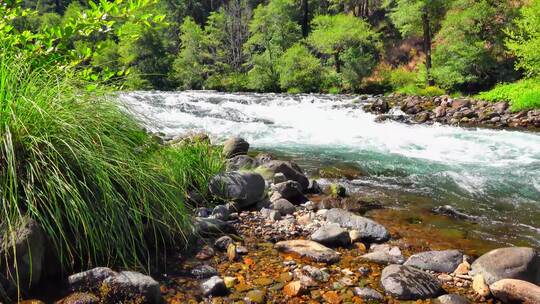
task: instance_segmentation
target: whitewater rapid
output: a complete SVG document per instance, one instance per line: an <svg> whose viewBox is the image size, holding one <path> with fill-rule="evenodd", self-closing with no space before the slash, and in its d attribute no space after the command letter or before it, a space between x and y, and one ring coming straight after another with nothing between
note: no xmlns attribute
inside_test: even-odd
<svg viewBox="0 0 540 304"><path fill-rule="evenodd" d="M386 187L398 187L405 191L411 191L429 196L435 205L448 204L466 211L514 226L516 233L526 234L527 238L540 244L540 134L527 132L481 129L469 129L438 125L408 125L390 121L382 123L374 122L375 115L363 112L361 100L355 96L264 94L230 94L205 91L189 91L185 92L132 92L120 94L121 99L133 113L140 117L148 129L174 136L193 130L208 132L216 143L230 136L242 136L256 149L276 151L305 159L354 163L368 173L364 183Z"/></svg>

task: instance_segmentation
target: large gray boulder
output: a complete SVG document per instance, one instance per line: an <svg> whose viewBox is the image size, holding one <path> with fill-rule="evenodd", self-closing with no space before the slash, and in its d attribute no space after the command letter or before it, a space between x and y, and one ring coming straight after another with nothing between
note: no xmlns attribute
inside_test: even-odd
<svg viewBox="0 0 540 304"><path fill-rule="evenodd" d="M413 300L434 298L444 293L440 282L434 277L421 270L412 267L400 265L389 265L383 269L381 277L381 284L385 291L385 293L399 300Z"/></svg>
<svg viewBox="0 0 540 304"><path fill-rule="evenodd" d="M335 208L329 210L326 214L327 221L338 224L342 227L356 230L359 232L361 240L367 242L385 242L390 238L390 234L386 228L380 224L372 220L352 213L343 209Z"/></svg>
<svg viewBox="0 0 540 304"><path fill-rule="evenodd" d="M463 254L458 250L445 250L441 251L431 251L423 252L410 256L408 260L403 264L407 266L412 266L424 270L429 270L437 272L446 273L450 273L454 272L458 265L463 262Z"/></svg>
<svg viewBox="0 0 540 304"><path fill-rule="evenodd" d="M260 167L270 171L272 174L281 173L287 178L287 180L297 181L301 186L303 191L309 187L309 180L302 171L302 170L298 165L294 163L289 161L271 160L262 164Z"/></svg>
<svg viewBox="0 0 540 304"><path fill-rule="evenodd" d="M344 230L338 224L332 223L334 224L328 224L321 227L312 234L311 237L312 240L323 244L329 246L347 246L351 244L351 240L348 231Z"/></svg>
<svg viewBox="0 0 540 304"><path fill-rule="evenodd" d="M525 281L512 279L504 279L494 283L490 285L490 290L494 297L500 300L504 303L540 303L540 286Z"/></svg>
<svg viewBox="0 0 540 304"><path fill-rule="evenodd" d="M277 193L283 198L291 201L303 198L302 187L298 182L289 180L284 182L272 185L271 189L275 192Z"/></svg>
<svg viewBox="0 0 540 304"><path fill-rule="evenodd" d="M142 301L141 303L157 304L162 301L159 283L149 276L137 272L129 271L123 271L113 276L109 277L102 282L109 288L109 292L107 294L107 299L112 301L125 302L133 302Z"/></svg>
<svg viewBox="0 0 540 304"><path fill-rule="evenodd" d="M46 249L46 238L41 228L37 222L30 218L24 218L11 239L7 240L2 239L0 234L0 256L4 259L0 263L1 274L4 274L6 280L14 283L19 286L22 290L28 290L32 287L37 285L41 278Z"/></svg>
<svg viewBox="0 0 540 304"><path fill-rule="evenodd" d="M493 250L479 257L471 266L471 273L473 276L477 274L482 274L487 284L491 284L503 279L517 279L527 281L535 284L540 285L540 258L537 251L531 248L525 247L507 247Z"/></svg>
<svg viewBox="0 0 540 304"><path fill-rule="evenodd" d="M248 142L243 139L238 137L228 139L224 144L223 149L223 155L227 158L232 158L239 155L244 155L248 153L249 147L250 146Z"/></svg>
<svg viewBox="0 0 540 304"><path fill-rule="evenodd" d="M214 176L209 183L209 187L210 193L216 197L225 201L233 201L238 203L241 208L246 208L257 203L259 201L263 199L265 195L265 183L264 179L260 174L251 172L227 172L225 173Z"/></svg>

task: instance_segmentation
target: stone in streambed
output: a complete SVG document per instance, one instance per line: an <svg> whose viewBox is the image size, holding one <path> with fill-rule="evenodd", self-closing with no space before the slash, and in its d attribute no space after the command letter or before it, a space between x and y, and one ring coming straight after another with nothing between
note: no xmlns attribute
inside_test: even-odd
<svg viewBox="0 0 540 304"><path fill-rule="evenodd" d="M444 292L440 282L434 277L421 270L412 267L400 265L391 265L383 268L381 279L381 284L387 294L399 300L412 300L433 298L439 296Z"/></svg>
<svg viewBox="0 0 540 304"><path fill-rule="evenodd" d="M279 211L271 209L263 208L260 211L263 216L269 220L274 221L280 220L281 218L281 214Z"/></svg>
<svg viewBox="0 0 540 304"><path fill-rule="evenodd" d="M144 303L160 303L162 299L159 283L149 276L137 272L129 271L122 271L116 275L109 277L102 282L109 288L106 296L105 297L105 301L133 302L140 301Z"/></svg>
<svg viewBox="0 0 540 304"><path fill-rule="evenodd" d="M393 264L403 264L404 258L400 249L396 246L392 247L386 244L381 245L371 245L371 252L363 255L360 257L371 262L384 265Z"/></svg>
<svg viewBox="0 0 540 304"><path fill-rule="evenodd" d="M198 279L206 279L217 275L218 274L217 270L213 267L208 265L199 265L197 266L191 270L191 275Z"/></svg>
<svg viewBox="0 0 540 304"><path fill-rule="evenodd" d="M195 229L195 233L201 235L211 235L222 234L231 231L232 227L226 222L218 219L206 218L202 218L196 217L193 222L194 227Z"/></svg>
<svg viewBox="0 0 540 304"><path fill-rule="evenodd" d="M95 295L91 293L83 292L76 292L58 301L57 304L96 304L100 303L100 299Z"/></svg>
<svg viewBox="0 0 540 304"><path fill-rule="evenodd" d="M469 304L469 300L465 297L457 294L446 294L448 295L443 295L437 298L434 302L436 304Z"/></svg>
<svg viewBox="0 0 540 304"><path fill-rule="evenodd" d="M321 227L310 236L312 240L323 244L329 246L348 246L351 242L348 232L340 227L338 224L332 223Z"/></svg>
<svg viewBox="0 0 540 304"><path fill-rule="evenodd" d="M224 144L223 149L223 155L227 158L231 158L239 155L243 155L247 154L248 151L250 146L248 142L243 139L238 137L228 139Z"/></svg>
<svg viewBox="0 0 540 304"><path fill-rule="evenodd" d="M104 280L115 275L118 274L109 268L105 267L98 267L86 271L71 275L68 278L68 286L71 291L94 291L99 289Z"/></svg>
<svg viewBox="0 0 540 304"><path fill-rule="evenodd" d="M383 301L384 297L377 291L371 288L366 287L364 288L363 288L358 287L354 288L354 294L366 301Z"/></svg>
<svg viewBox="0 0 540 304"><path fill-rule="evenodd" d="M477 274L473 277L472 286L473 290L479 295L482 297L486 297L490 295L490 289L488 285L486 284L484 276L481 274Z"/></svg>
<svg viewBox="0 0 540 304"><path fill-rule="evenodd" d="M229 236L223 236L219 238L214 242L214 247L219 250L222 251L226 251L229 245L232 244L233 244L233 239Z"/></svg>
<svg viewBox="0 0 540 304"><path fill-rule="evenodd" d="M329 210L326 214L326 218L328 222L337 223L342 227L357 230L359 233L362 241L373 242L382 242L387 241L390 237L388 230L380 224L370 219L356 215L351 212L341 209L335 208Z"/></svg>
<svg viewBox="0 0 540 304"><path fill-rule="evenodd" d="M487 284L491 284L502 279L517 279L527 281L536 284L540 284L540 258L537 251L531 248L525 247L511 247L507 248L502 248L493 250L479 257L471 266L471 275L482 274Z"/></svg>
<svg viewBox="0 0 540 304"><path fill-rule="evenodd" d="M227 171L249 170L251 170L259 166L259 162L254 158L250 156L246 155L237 155L227 160L227 165L226 163Z"/></svg>
<svg viewBox="0 0 540 304"><path fill-rule="evenodd" d="M213 218L221 220L226 221L229 219L229 210L227 206L223 205L219 205L213 208L210 218Z"/></svg>
<svg viewBox="0 0 540 304"><path fill-rule="evenodd" d="M316 242L307 240L290 240L276 243L275 248L279 251L286 253L291 253L310 260L315 262L330 263L334 263L339 261L340 257L339 253Z"/></svg>
<svg viewBox="0 0 540 304"><path fill-rule="evenodd" d="M300 281L294 281L284 286L283 292L286 296L290 297L294 297L299 296L305 293L306 290L302 285Z"/></svg>
<svg viewBox="0 0 540 304"><path fill-rule="evenodd" d="M261 168L268 170L274 174L278 173L282 173L287 179L298 182L301 186L303 191L309 187L309 181L298 165L292 162L286 161L271 160L261 165Z"/></svg>
<svg viewBox="0 0 540 304"><path fill-rule="evenodd" d="M260 290L251 290L246 294L246 298L248 301L248 303L264 303L266 297L266 293L264 291Z"/></svg>
<svg viewBox="0 0 540 304"><path fill-rule="evenodd" d="M209 183L209 190L212 195L224 201L233 201L239 203L240 208L246 208L257 203L264 198L266 185L264 179L260 174L251 172L226 172L213 177Z"/></svg>
<svg viewBox="0 0 540 304"><path fill-rule="evenodd" d="M289 180L284 182L283 182L272 185L271 189L276 193L280 194L280 197L291 201L297 201L301 202L306 200L302 192L303 190L301 185L295 181Z"/></svg>
<svg viewBox="0 0 540 304"><path fill-rule="evenodd" d="M540 286L525 281L512 279L504 279L496 282L490 285L490 290L494 297L506 303L540 303Z"/></svg>
<svg viewBox="0 0 540 304"><path fill-rule="evenodd" d="M271 203L270 208L279 212L282 216L294 213L296 210L296 208L292 203L285 199L281 198L276 200Z"/></svg>
<svg viewBox="0 0 540 304"><path fill-rule="evenodd" d="M462 263L463 259L463 254L458 250L445 250L441 251L431 251L423 252L410 256L404 264L404 265L408 266L412 266L423 270L427 270L444 273L452 273Z"/></svg>
<svg viewBox="0 0 540 304"><path fill-rule="evenodd" d="M228 290L223 280L218 276L214 276L209 279L205 281L201 284L201 288L204 295L207 296L222 296L227 294Z"/></svg>

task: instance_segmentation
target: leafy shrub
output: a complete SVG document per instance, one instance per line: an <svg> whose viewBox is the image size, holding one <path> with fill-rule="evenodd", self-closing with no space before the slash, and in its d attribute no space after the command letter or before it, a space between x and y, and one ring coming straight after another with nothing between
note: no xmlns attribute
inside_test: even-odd
<svg viewBox="0 0 540 304"><path fill-rule="evenodd" d="M404 67L399 67L390 71L389 70L387 77L390 84L393 88L397 90L411 85L415 85L417 78L417 73L413 71L410 71Z"/></svg>
<svg viewBox="0 0 540 304"><path fill-rule="evenodd" d="M279 70L280 74L280 82L281 88L288 91L292 89L302 92L309 92L318 91L321 80L322 70L320 60L312 55L306 47L300 44L296 44L285 52L282 56Z"/></svg>
<svg viewBox="0 0 540 304"><path fill-rule="evenodd" d="M538 99L538 95L540 92L540 79L526 79L514 83L506 84L500 84L491 90L486 92L483 92L477 95L477 98L492 102L505 101L510 101L512 111L517 111L540 108L540 102Z"/></svg>
<svg viewBox="0 0 540 304"><path fill-rule="evenodd" d="M521 10L521 16L515 23L515 28L508 32L509 38L506 42L507 47L518 57L516 67L524 70L528 76L540 76L540 52L538 51L540 48L540 0L533 0L528 4L523 6Z"/></svg>
<svg viewBox="0 0 540 304"><path fill-rule="evenodd" d="M426 96L431 97L443 95L446 93L444 90L438 87L434 86L430 86L423 88L421 88L413 84L400 88L396 92L407 95L416 96Z"/></svg>

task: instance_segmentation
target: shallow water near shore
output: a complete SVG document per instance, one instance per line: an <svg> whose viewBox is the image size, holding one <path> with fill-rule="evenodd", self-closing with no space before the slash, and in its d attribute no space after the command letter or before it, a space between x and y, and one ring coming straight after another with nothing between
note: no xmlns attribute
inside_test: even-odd
<svg viewBox="0 0 540 304"><path fill-rule="evenodd" d="M121 98L135 114L141 118L149 130L173 136L195 130L208 132L216 143L230 136L240 136L246 139L254 149L275 153L295 160L307 170L316 173L319 168L336 166L356 168L361 174L346 184L352 191L374 196L389 209L380 214L395 212L404 215L392 217L412 222L422 222L443 232L466 239L487 241L501 245L524 245L540 247L540 133L502 130L470 129L436 125L407 125L395 122L375 123L375 116L362 110L362 101L354 96L263 94L229 94L203 91L175 92L133 92L121 94ZM446 220L439 216L430 216L430 210L441 205L449 205L471 216L471 220Z"/></svg>

